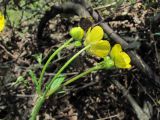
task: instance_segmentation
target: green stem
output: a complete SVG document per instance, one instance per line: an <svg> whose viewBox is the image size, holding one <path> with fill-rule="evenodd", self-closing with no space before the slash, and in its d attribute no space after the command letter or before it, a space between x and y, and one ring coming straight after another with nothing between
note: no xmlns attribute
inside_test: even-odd
<svg viewBox="0 0 160 120"><path fill-rule="evenodd" d="M46 95L48 91L49 91L51 86L53 82L61 73L62 71L63 73L63 71L72 61L84 51L90 47L90 45L86 46L86 47L82 49L78 52L64 64L61 68L52 79L46 86L46 91L45 89L44 95Z"/></svg>
<svg viewBox="0 0 160 120"><path fill-rule="evenodd" d="M46 98L46 97L50 97L48 96L46 96L55 79L61 74L61 71L62 73L64 69L77 57L84 51L90 47L90 46L91 45L87 46L86 47L82 49L78 52L64 64L61 68L52 79L48 84L47 82L46 88L42 96L38 96L40 97L38 98L36 104L32 110L32 111L31 115L30 120L35 120L37 115L40 110L40 109ZM85 73L89 73L89 71L91 72L92 71L97 69L97 67L93 67L95 68L90 70L87 72Z"/></svg>
<svg viewBox="0 0 160 120"><path fill-rule="evenodd" d="M38 89L38 93L41 93L41 89L43 77L46 70L48 66L55 56L64 48L74 39L72 38L67 41L54 52L49 58L45 64L40 75L39 81L38 82L39 84Z"/></svg>
<svg viewBox="0 0 160 120"><path fill-rule="evenodd" d="M84 51L90 47L91 46L86 46L86 47L82 49L78 52L70 59L68 59L70 60L66 62L62 67L56 74L48 84L47 82L46 89L43 94L44 95L39 96L36 102L36 104L32 110L31 116L29 120L36 120L36 117L38 113L39 112L42 105L45 101L46 97L50 97L48 96L46 96L48 92L49 91L51 86L53 83L53 82L61 73L72 61Z"/></svg>
<svg viewBox="0 0 160 120"><path fill-rule="evenodd" d="M101 69L101 67L97 65L89 69L84 72L83 72L80 74L70 79L64 83L63 82L63 86L65 86L71 83L84 76L94 71Z"/></svg>
<svg viewBox="0 0 160 120"><path fill-rule="evenodd" d="M35 105L32 110L30 119L28 120L36 120L36 117L39 112L41 107L45 100L45 97L43 96L38 96L38 98Z"/></svg>

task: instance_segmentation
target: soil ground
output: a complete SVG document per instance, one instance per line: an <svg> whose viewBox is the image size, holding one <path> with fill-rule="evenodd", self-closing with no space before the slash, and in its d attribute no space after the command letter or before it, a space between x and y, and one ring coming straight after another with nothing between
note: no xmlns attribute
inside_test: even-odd
<svg viewBox="0 0 160 120"><path fill-rule="evenodd" d="M58 15L50 20L47 24L43 33L43 41L38 41L37 36L38 26L41 19L44 15L46 11L50 9L52 5L63 3L67 1L55 1L49 0L45 1L41 0L33 1L19 1L15 0L13 1L0 1L0 9L3 11L6 18L6 26L4 31L0 33L0 113L0 119L5 120L27 120L34 104L34 99L36 94L34 86L28 73L28 70L36 71L37 77L50 54L62 44L65 40L70 38L68 32L72 27L80 25L80 17L62 16ZM107 119L116 120L120 119L127 120L138 120L137 116L126 96L116 86L111 80L118 80L126 89L126 94L130 93L130 94L144 111L147 110L152 120L159 120L160 118L159 112L160 98L160 90L158 86L146 81L150 81L148 77L142 73L142 71L133 64L131 69L101 70L90 74L82 78L70 85L64 88L65 92L63 93L58 93L46 100L38 116L39 120L109 120ZM113 1L108 3L104 0L99 1L91 0L92 7L106 20L114 31L128 42L131 46L126 50L128 51L132 50L137 52L156 74L160 76L160 7L160 3L157 2L144 0L132 2L119 2L112 5ZM76 75L91 67L102 59L91 56L86 53L83 53L63 72L68 78ZM81 48L74 48L71 46L60 53L52 64L47 70L44 81L50 80L54 74L63 64L66 61ZM106 35L106 37L114 46L115 42ZM39 59L42 64L37 64ZM39 44L40 48L36 45Z"/></svg>

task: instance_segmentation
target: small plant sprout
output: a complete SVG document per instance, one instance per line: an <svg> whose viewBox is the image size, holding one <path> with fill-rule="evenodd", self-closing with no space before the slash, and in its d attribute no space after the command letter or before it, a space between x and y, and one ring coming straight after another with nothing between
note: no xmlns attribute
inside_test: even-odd
<svg viewBox="0 0 160 120"><path fill-rule="evenodd" d="M98 57L104 58L105 57L108 55L111 47L109 42L106 40L102 40L104 34L103 30L100 26L97 26L93 27L93 29L89 28L86 35L86 40L85 38L84 44L85 46L90 45L90 48L86 51L89 53Z"/></svg>
<svg viewBox="0 0 160 120"><path fill-rule="evenodd" d="M40 66L42 63L43 57L41 52L40 54L36 54L33 56Z"/></svg>
<svg viewBox="0 0 160 120"><path fill-rule="evenodd" d="M5 20L4 16L0 11L0 32L2 32L4 28L5 24Z"/></svg>

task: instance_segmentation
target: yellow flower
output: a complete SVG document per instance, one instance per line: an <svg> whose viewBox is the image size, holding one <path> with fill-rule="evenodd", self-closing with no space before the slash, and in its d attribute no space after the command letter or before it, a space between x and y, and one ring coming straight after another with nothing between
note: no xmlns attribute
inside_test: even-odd
<svg viewBox="0 0 160 120"><path fill-rule="evenodd" d="M5 20L4 17L0 11L0 33L4 28L5 24Z"/></svg>
<svg viewBox="0 0 160 120"><path fill-rule="evenodd" d="M130 61L131 63L131 60L128 54L122 51L122 48L120 44L115 44L112 49L110 53L111 58L114 60L114 63L117 68L131 68Z"/></svg>
<svg viewBox="0 0 160 120"><path fill-rule="evenodd" d="M86 46L90 45L90 48L86 51L89 52L91 54L96 56L99 57L103 58L107 56L110 50L110 43L106 40L102 40L104 34L103 30L100 26L96 26L94 27L92 28L94 29L89 28L86 34L86 38L84 42L85 47Z"/></svg>
<svg viewBox="0 0 160 120"><path fill-rule="evenodd" d="M69 32L73 39L77 40L81 40L83 38L84 34L84 30L80 27L75 27L71 29L70 32Z"/></svg>

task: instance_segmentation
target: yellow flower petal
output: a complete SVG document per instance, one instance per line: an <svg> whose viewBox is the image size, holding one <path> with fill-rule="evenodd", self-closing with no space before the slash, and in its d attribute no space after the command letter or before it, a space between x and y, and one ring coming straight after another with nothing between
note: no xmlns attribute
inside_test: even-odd
<svg viewBox="0 0 160 120"><path fill-rule="evenodd" d="M120 44L115 44L112 48L112 49L110 53L111 58L114 59L117 55L118 57L119 53L123 50L122 49Z"/></svg>
<svg viewBox="0 0 160 120"><path fill-rule="evenodd" d="M121 52L121 57L122 55L124 59L126 64L128 64L132 61L131 60L128 54L124 52Z"/></svg>
<svg viewBox="0 0 160 120"><path fill-rule="evenodd" d="M115 64L116 67L119 68L129 68L132 66L130 64L131 60L128 54L124 52L122 52L122 48L120 44L115 44L117 45L114 45L111 51L110 55L113 60L114 60Z"/></svg>
<svg viewBox="0 0 160 120"><path fill-rule="evenodd" d="M89 53L98 57L99 57L103 58L107 56L110 51L110 43L108 41L104 40L99 40L101 41L98 41L91 45L90 49L88 51Z"/></svg>
<svg viewBox="0 0 160 120"><path fill-rule="evenodd" d="M93 27L93 29L89 28L86 34L86 38L84 42L85 47L86 46L90 45L90 48L87 50L89 53L98 57L102 57L103 58L107 56L110 50L110 43L108 41L102 40L104 34L103 30L100 26L97 26Z"/></svg>
<svg viewBox="0 0 160 120"><path fill-rule="evenodd" d="M90 26L89 29L87 31L86 36L88 36L88 35L91 31L92 28Z"/></svg>
<svg viewBox="0 0 160 120"><path fill-rule="evenodd" d="M97 41L102 39L104 34L103 30L100 26L97 26L93 27L93 29L89 28L89 30L87 32L86 36L85 45L91 44L92 43L97 42Z"/></svg>
<svg viewBox="0 0 160 120"><path fill-rule="evenodd" d="M5 24L5 20L3 15L0 13L0 33L4 28Z"/></svg>
<svg viewBox="0 0 160 120"><path fill-rule="evenodd" d="M130 62L131 60L129 56L127 56L129 55L124 52L121 52L118 57L115 58L115 66L119 68L130 68L131 67Z"/></svg>

